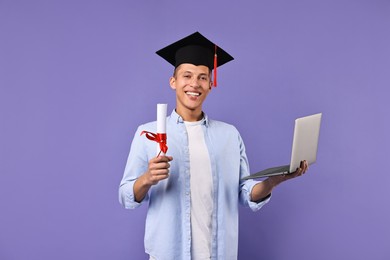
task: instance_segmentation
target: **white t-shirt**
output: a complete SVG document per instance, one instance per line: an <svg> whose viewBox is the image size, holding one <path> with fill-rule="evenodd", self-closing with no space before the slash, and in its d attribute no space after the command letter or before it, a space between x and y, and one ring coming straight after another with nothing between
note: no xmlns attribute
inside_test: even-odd
<svg viewBox="0 0 390 260"><path fill-rule="evenodd" d="M190 179L191 201L191 230L192 238L191 251L192 259L196 260L211 259L211 253L212 222L213 196L213 184L210 157L205 141L202 126L203 120L196 122L185 122L187 130L189 143L190 165Z"/></svg>

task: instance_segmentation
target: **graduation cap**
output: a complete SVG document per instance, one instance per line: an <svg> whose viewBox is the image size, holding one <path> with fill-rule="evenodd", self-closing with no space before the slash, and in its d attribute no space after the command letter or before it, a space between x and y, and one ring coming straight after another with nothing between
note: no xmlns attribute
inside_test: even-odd
<svg viewBox="0 0 390 260"><path fill-rule="evenodd" d="M217 67L222 65L234 59L231 55L206 38L198 32L196 32L182 39L177 41L158 51L156 53L167 61L171 64L176 68L180 65L184 63L189 63L197 66L202 65L206 66L214 72L213 81L214 86L218 85L217 84Z"/></svg>

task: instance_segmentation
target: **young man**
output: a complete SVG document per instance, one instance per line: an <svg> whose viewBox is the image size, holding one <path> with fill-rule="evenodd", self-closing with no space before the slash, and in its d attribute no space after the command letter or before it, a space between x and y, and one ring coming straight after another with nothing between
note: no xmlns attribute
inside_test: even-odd
<svg viewBox="0 0 390 260"><path fill-rule="evenodd" d="M258 210L270 200L271 190L282 182L305 173L308 167L306 162L302 162L300 168L294 173L284 176L271 177L261 182L250 180L244 181L240 179L250 174L244 144L237 129L233 126L222 122L209 119L202 109L203 103L212 89L211 71L233 59L230 55L197 32L180 40L157 52L161 56L175 67L174 75L170 78L170 86L176 93L176 108L167 119L168 155L156 156L156 144L139 135L143 131L156 132L156 122L148 123L139 127L134 137L124 174L119 190L120 202L126 208L135 208L147 201L149 205L146 222L145 237L145 250L151 259L163 260L206 259L237 259L238 243L238 203L248 206L254 211Z"/></svg>

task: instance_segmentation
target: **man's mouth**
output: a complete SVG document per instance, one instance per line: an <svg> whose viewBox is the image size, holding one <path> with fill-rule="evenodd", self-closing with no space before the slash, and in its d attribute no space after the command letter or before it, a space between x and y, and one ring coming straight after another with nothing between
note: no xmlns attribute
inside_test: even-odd
<svg viewBox="0 0 390 260"><path fill-rule="evenodd" d="M195 92L186 91L185 93L188 95L195 97L199 96L202 94Z"/></svg>

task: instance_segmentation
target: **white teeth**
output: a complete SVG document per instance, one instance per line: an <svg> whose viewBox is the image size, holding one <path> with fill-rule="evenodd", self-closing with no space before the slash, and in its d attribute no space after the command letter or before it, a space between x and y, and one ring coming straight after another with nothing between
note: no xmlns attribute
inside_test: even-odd
<svg viewBox="0 0 390 260"><path fill-rule="evenodd" d="M199 96L200 94L201 93L190 92L186 92L186 94L193 96Z"/></svg>

